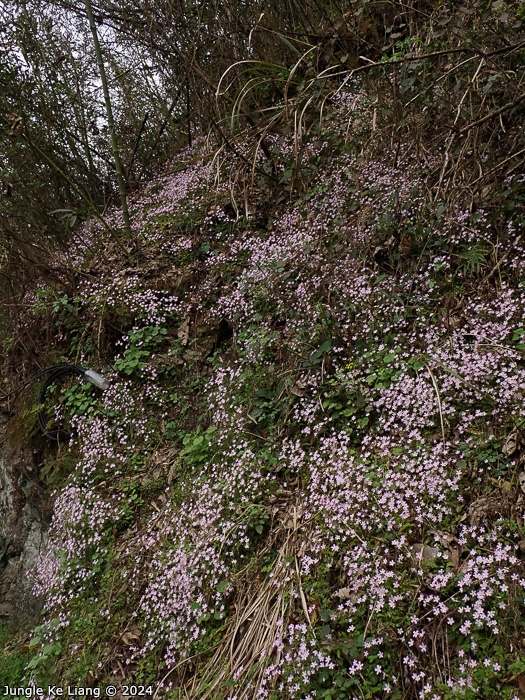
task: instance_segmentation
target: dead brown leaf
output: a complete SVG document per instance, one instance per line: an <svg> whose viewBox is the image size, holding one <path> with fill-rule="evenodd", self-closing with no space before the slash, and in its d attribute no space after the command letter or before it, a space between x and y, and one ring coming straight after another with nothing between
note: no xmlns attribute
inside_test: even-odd
<svg viewBox="0 0 525 700"><path fill-rule="evenodd" d="M129 646L134 645L140 638L141 634L141 630L137 628L132 629L127 631L122 634L121 638L120 638L124 645Z"/></svg>
<svg viewBox="0 0 525 700"><path fill-rule="evenodd" d="M183 346L187 345L189 341L189 329L190 325L189 322L189 318L186 318L183 322L179 327L177 331L177 336Z"/></svg>
<svg viewBox="0 0 525 700"><path fill-rule="evenodd" d="M511 496L513 492L513 487L511 483L511 482L501 479L498 485L501 491L504 496Z"/></svg>
<svg viewBox="0 0 525 700"><path fill-rule="evenodd" d="M352 598L354 594L352 590L348 587L343 587L345 588L338 589L332 596L341 600L347 600L352 599Z"/></svg>
<svg viewBox="0 0 525 700"><path fill-rule="evenodd" d="M518 448L519 440L518 432L519 431L515 430L508 435L502 449L503 454L509 457L515 453Z"/></svg>
<svg viewBox="0 0 525 700"><path fill-rule="evenodd" d="M473 526L479 526L485 518L489 516L493 511L493 504L491 498L487 496L482 496L471 504L468 511L469 523Z"/></svg>
<svg viewBox="0 0 525 700"><path fill-rule="evenodd" d="M438 542L447 549L448 560L452 564L454 568L458 568L460 564L463 548L460 546L456 537L449 533L441 531L432 531L431 533Z"/></svg>
<svg viewBox="0 0 525 700"><path fill-rule="evenodd" d="M297 380L293 386L290 391L290 393L296 396L301 397L305 396L308 391L308 386L299 380Z"/></svg>

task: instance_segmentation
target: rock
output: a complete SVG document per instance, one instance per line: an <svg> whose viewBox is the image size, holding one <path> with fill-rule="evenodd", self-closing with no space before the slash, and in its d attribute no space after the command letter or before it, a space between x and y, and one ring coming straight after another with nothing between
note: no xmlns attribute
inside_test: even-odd
<svg viewBox="0 0 525 700"><path fill-rule="evenodd" d="M412 546L411 553L413 561L417 564L424 563L431 563L440 555L440 551L436 548L422 543L417 543Z"/></svg>
<svg viewBox="0 0 525 700"><path fill-rule="evenodd" d="M44 514L48 495L35 481L32 462L34 458L30 449L14 449L4 438L6 432L7 418L0 415L0 619L21 620L34 617L40 609L42 602L34 597L29 572L35 565L41 552L45 550L47 539L47 527Z"/></svg>

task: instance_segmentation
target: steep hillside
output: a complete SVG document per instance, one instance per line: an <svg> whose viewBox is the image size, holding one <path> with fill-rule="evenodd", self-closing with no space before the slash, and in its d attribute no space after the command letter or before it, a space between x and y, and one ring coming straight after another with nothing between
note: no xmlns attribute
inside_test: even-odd
<svg viewBox="0 0 525 700"><path fill-rule="evenodd" d="M394 75L379 65L296 86L293 101L285 95L259 142L246 133L219 146L203 140L176 156L168 168L130 201L133 239L118 239L119 210L76 229L74 247L57 257L53 273L60 283L27 289L9 323L4 321L5 375L13 388L35 370L66 362L101 372L111 383L105 392L66 374L40 398L29 389L11 404L10 439L35 446L51 515L48 546L34 572L35 594L45 602L41 621L25 641L31 653L24 672L13 661L10 682L117 688L117 698L133 695L132 684L152 697L207 699L381 699L524 698L525 505L525 276L523 140L523 7L511 4L502 21L503 2L482 10L473 2L471 25L487 43L480 50L473 42L442 50L439 35L399 42ZM71 430L70 442L45 441L34 420L43 399L48 430ZM491 25L513 27L511 41L489 33Z"/></svg>

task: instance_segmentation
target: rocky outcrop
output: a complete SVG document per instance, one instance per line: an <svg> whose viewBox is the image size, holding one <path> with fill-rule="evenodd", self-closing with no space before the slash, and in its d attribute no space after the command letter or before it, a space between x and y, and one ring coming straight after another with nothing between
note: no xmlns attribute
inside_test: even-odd
<svg viewBox="0 0 525 700"><path fill-rule="evenodd" d="M10 445L6 436L7 417L0 414L0 619L15 621L32 617L40 610L41 602L32 595L31 570L35 565L39 555L45 547L47 539L44 512L47 495L39 484L33 461L32 451L28 448L18 449Z"/></svg>

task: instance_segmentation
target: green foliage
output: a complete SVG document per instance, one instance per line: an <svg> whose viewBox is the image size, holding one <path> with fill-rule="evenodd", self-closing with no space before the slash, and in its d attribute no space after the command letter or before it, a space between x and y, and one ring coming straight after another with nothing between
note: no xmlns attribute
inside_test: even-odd
<svg viewBox="0 0 525 700"><path fill-rule="evenodd" d="M43 480L51 487L57 488L65 484L71 476L76 471L77 463L75 457L68 452L58 456L53 455L47 459L41 468L40 473Z"/></svg>
<svg viewBox="0 0 525 700"><path fill-rule="evenodd" d="M83 382L77 381L65 390L61 399L61 404L64 408L69 416L82 416L95 417L100 411L100 394L90 382Z"/></svg>
<svg viewBox="0 0 525 700"><path fill-rule="evenodd" d="M458 256L463 262L461 267L466 275L479 275L486 263L489 250L486 245L478 242L466 247L462 250L458 251Z"/></svg>
<svg viewBox="0 0 525 700"><path fill-rule="evenodd" d="M167 335L167 329L160 326L146 326L128 332L128 340L129 344L122 357L115 362L115 369L125 375L131 377L139 378L153 352L157 352L163 344Z"/></svg>
<svg viewBox="0 0 525 700"><path fill-rule="evenodd" d="M525 340L524 335L525 337L525 328L520 327L514 330L512 336L511 342L516 344L516 348L521 351L525 350L525 342L522 342Z"/></svg>
<svg viewBox="0 0 525 700"><path fill-rule="evenodd" d="M57 657L61 654L62 646L60 642L56 642L52 644L46 643L45 638L46 626L36 626L33 632L33 636L29 643L29 648L33 650L34 654L28 663L26 668L27 672L34 677L38 685L46 686L50 681L54 672ZM54 618L49 625L49 629L53 630L57 629L60 623L59 618Z"/></svg>
<svg viewBox="0 0 525 700"><path fill-rule="evenodd" d="M3 623L0 623L0 687L8 686L13 687L19 687L23 684L25 676L25 668L28 661L28 656L29 652L28 648L22 645L20 631L15 632Z"/></svg>
<svg viewBox="0 0 525 700"><path fill-rule="evenodd" d="M143 485L136 479L124 481L121 487L122 492L126 498L121 501L122 514L117 524L118 530L124 530L131 526L135 521L135 514L145 503L143 496Z"/></svg>
<svg viewBox="0 0 525 700"><path fill-rule="evenodd" d="M74 305L67 294L61 294L52 304L52 309L56 318L56 325L62 325L60 324L69 325L71 322L71 318L76 315L76 309Z"/></svg>
<svg viewBox="0 0 525 700"><path fill-rule="evenodd" d="M186 434L183 438L182 442L184 446L179 455L183 463L190 465L190 467L202 468L207 462L210 457L217 431L216 426L209 426L205 431L199 426L195 432Z"/></svg>
<svg viewBox="0 0 525 700"><path fill-rule="evenodd" d="M270 516L267 510L263 506L251 505L246 512L247 523L249 528L255 531L256 535L262 535L270 519Z"/></svg>

